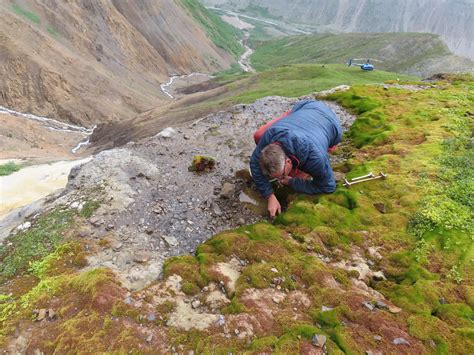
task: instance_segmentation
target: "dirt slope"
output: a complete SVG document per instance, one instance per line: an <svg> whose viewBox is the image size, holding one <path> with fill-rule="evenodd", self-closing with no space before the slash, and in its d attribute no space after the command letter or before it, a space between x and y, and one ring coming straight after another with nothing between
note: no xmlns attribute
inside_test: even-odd
<svg viewBox="0 0 474 355"><path fill-rule="evenodd" d="M132 117L140 112L159 105L169 98L160 91L160 84L166 82L169 76L197 71L209 72L228 67L232 58L213 44L184 8L172 1L157 1L143 0L131 2L115 1L89 1L65 2L57 0L23 1L3 1L0 5L0 63L0 104L20 112L29 112L83 125Z"/></svg>

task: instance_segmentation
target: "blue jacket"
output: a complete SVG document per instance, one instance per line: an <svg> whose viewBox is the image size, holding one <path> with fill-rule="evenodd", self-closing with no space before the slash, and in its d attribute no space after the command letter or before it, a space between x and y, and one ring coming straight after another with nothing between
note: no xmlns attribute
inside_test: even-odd
<svg viewBox="0 0 474 355"><path fill-rule="evenodd" d="M262 149L272 143L277 142L282 147L286 154L292 161L294 167L311 175L313 179L306 180L297 178L290 179L290 187L296 191L307 194L330 193L335 191L336 185L328 154L328 148L339 143L342 137L342 129L334 112L321 101L305 100L296 103L289 115L273 124L263 135L253 153L251 157L250 165L252 176L261 195L267 198L274 192L268 179L262 172L259 164L259 160Z"/></svg>

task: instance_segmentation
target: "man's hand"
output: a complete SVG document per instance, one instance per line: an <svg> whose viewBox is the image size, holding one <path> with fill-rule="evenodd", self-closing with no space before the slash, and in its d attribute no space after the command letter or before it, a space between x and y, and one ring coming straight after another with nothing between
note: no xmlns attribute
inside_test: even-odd
<svg viewBox="0 0 474 355"><path fill-rule="evenodd" d="M268 211L270 215L271 218L274 218L276 215L281 213L281 206L278 200L274 194L272 194L268 199Z"/></svg>

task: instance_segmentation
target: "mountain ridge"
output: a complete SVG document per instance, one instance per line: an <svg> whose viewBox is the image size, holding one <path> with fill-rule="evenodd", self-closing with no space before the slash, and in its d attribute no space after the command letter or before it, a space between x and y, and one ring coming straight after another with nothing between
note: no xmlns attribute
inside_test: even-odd
<svg viewBox="0 0 474 355"><path fill-rule="evenodd" d="M468 57L474 60L474 42L472 37L474 32L474 1L457 0L453 1L437 0L400 0L392 0L375 2L368 0L337 0L329 2L322 0L298 0L290 2L278 0L200 0L207 6L219 6L225 8L250 12L311 25L319 32L426 32L439 34L455 54Z"/></svg>

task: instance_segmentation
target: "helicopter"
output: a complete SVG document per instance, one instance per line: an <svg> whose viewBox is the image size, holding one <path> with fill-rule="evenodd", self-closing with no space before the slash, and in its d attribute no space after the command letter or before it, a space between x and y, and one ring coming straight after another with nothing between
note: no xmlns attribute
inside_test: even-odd
<svg viewBox="0 0 474 355"><path fill-rule="evenodd" d="M365 63L358 63L353 61L361 61L364 59L352 59L351 57L347 63L349 67L355 65L355 66L359 66L363 71L372 71L375 69L374 65L370 63L371 60L374 61L381 62L378 60L374 59L367 59Z"/></svg>

